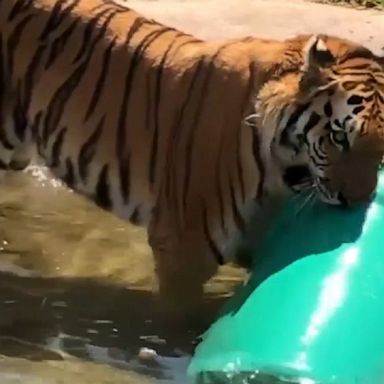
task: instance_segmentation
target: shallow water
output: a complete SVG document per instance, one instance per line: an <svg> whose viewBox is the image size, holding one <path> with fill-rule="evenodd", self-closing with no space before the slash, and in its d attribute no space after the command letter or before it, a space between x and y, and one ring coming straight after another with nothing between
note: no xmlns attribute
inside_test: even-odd
<svg viewBox="0 0 384 384"><path fill-rule="evenodd" d="M185 371L196 341L202 329L196 328L174 329L159 321L159 311L152 289L154 285L153 267L150 250L143 230L129 225L102 211L89 202L62 186L39 167L32 167L25 173L8 173L0 187L0 378L2 384L26 383L30 384L87 383L186 383ZM207 287L211 299L206 304L208 318L222 303L224 298L243 277L242 271L226 266Z"/></svg>

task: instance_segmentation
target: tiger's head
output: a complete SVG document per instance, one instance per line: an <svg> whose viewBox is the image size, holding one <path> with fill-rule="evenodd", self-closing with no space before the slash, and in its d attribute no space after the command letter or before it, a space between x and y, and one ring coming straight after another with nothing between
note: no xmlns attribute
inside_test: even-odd
<svg viewBox="0 0 384 384"><path fill-rule="evenodd" d="M283 184L296 191L311 189L316 191L320 199L330 204L350 205L370 200L375 190L378 172L384 153L384 61L365 48L347 41L327 36L300 37L290 41L290 47L284 51L283 60L277 65L273 74L260 90L257 96L255 106L255 125L259 128L264 148L268 147L269 155L277 166L282 177Z"/></svg>

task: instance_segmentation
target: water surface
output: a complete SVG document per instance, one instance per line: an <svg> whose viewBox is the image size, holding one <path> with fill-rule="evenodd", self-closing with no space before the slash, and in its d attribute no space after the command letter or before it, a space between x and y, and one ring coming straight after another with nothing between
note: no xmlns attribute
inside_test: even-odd
<svg viewBox="0 0 384 384"><path fill-rule="evenodd" d="M186 383L185 371L196 340L203 329L193 328L174 329L159 321L159 309L152 290L154 284L153 265L144 230L130 225L99 209L89 202L62 186L43 169L33 166L27 172L7 174L0 188L0 378L2 384L26 383L30 384L87 383ZM226 266L207 288L211 298L207 304L207 319L221 305L223 298L243 276L242 271Z"/></svg>

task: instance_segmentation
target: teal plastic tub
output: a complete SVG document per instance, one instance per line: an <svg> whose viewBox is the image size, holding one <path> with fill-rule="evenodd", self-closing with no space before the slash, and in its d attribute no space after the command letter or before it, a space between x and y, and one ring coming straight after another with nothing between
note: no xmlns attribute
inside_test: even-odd
<svg viewBox="0 0 384 384"><path fill-rule="evenodd" d="M353 384L384 384L384 172L380 171L376 196L370 204L349 209L328 206L318 201L298 211L299 200L293 198L287 202L278 218L271 227L261 248L254 257L256 261L249 282L237 292L224 308L218 319L207 332L198 347L189 367L189 374L193 382L201 384L220 383L250 383Z"/></svg>

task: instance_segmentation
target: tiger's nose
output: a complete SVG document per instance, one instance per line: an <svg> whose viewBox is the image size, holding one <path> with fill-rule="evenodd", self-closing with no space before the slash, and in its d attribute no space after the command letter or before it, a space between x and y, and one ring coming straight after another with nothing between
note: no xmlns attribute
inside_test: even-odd
<svg viewBox="0 0 384 384"><path fill-rule="evenodd" d="M372 200L373 196L374 196L377 184L377 172L373 172L369 170L366 170L365 173L357 172L353 175L344 175L348 177L346 177L336 186L335 190L340 192L340 201L344 203L346 202L349 206L363 203L367 203Z"/></svg>

